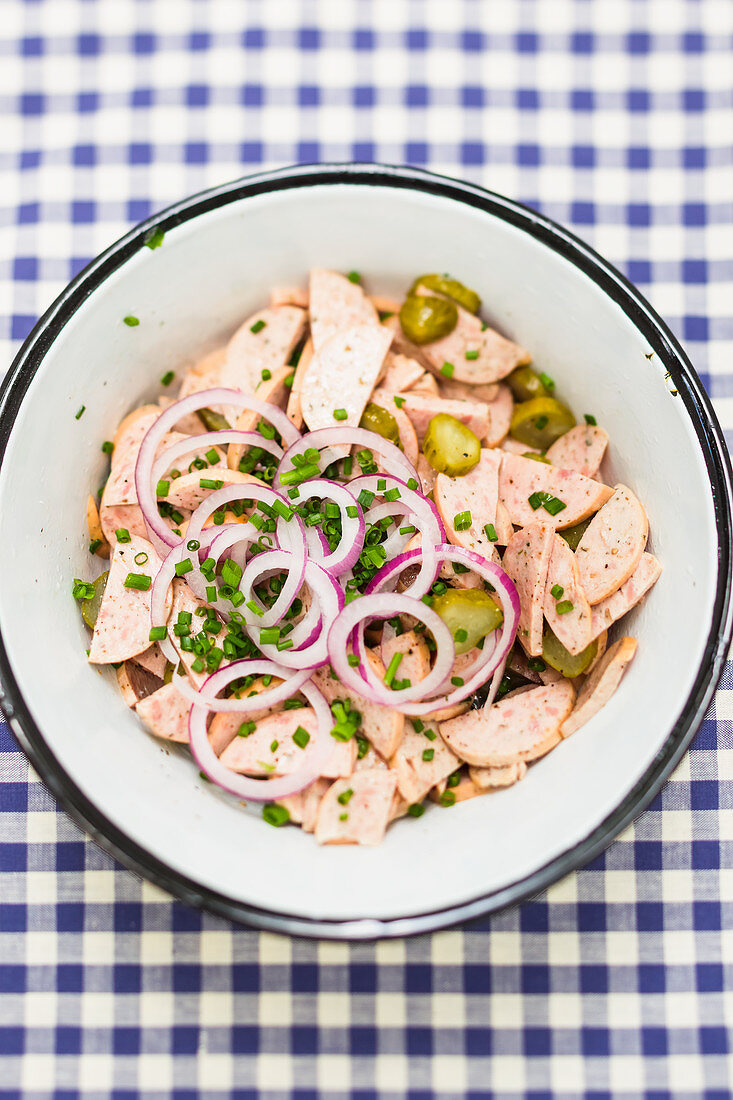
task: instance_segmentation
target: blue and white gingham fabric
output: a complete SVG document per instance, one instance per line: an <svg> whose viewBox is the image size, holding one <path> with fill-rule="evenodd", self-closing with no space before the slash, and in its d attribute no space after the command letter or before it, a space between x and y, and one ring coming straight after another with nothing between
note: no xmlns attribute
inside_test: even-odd
<svg viewBox="0 0 733 1100"><path fill-rule="evenodd" d="M726 0L29 0L5 0L0 7L0 359L4 370L34 321L71 276L134 222L184 195L253 170L296 162L355 159L417 164L470 179L525 201L573 228L632 278L683 339L733 440L733 4ZM167 1096L298 1098L581 1096L730 1097L729 1041L733 1014L733 683L731 667L690 753L652 807L599 860L519 909L467 927L411 940L358 945L306 942L251 931L190 911L114 864L58 810L3 726L0 732L0 1095L32 1098Z"/></svg>

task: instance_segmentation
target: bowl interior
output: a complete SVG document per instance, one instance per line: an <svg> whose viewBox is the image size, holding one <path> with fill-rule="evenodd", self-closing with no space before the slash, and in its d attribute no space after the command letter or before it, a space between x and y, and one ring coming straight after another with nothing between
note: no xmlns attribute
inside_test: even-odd
<svg viewBox="0 0 733 1100"><path fill-rule="evenodd" d="M658 753L685 704L702 659L712 614L717 578L717 537L709 476L690 416L634 322L574 264L504 220L446 197L391 187L332 183L251 197L200 215L170 231L157 251L143 248L98 286L51 343L18 412L0 474L0 503L7 533L0 545L0 627L14 674L35 721L64 769L110 821L166 864L208 889L262 908L312 918L396 917L438 909L506 887L578 844L619 804ZM87 552L85 500L103 481L106 460L99 449L128 409L160 392L159 379L169 368L179 375L265 301L272 284L301 282L311 265L360 270L370 289L400 293L419 272L449 270L480 292L490 321L527 347L578 414L592 413L611 435L609 474L637 491L649 514L652 547L665 566L662 578L646 603L623 626L640 639L638 655L615 697L595 719L541 762L514 788L394 824L377 850L318 846L298 829L273 829L201 780L188 755L150 737L121 700L113 672L97 672L85 661L88 636L70 594L72 579L100 571ZM127 313L141 318L135 329L121 323Z"/></svg>

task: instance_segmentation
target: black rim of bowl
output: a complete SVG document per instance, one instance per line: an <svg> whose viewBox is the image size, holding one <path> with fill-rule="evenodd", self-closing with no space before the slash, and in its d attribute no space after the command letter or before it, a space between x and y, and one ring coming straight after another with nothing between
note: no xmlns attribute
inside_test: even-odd
<svg viewBox="0 0 733 1100"><path fill-rule="evenodd" d="M71 282L35 326L16 357L0 389L0 464L24 396L50 345L86 298L145 244L145 238L154 229L166 231L220 207L257 195L322 185L362 185L387 187L431 194L482 210L522 230L575 265L623 310L661 360L689 414L709 472L718 532L718 576L714 609L706 646L692 689L666 741L641 778L620 803L582 842L557 856L526 877L480 897L436 910L406 917L321 920L261 909L202 887L150 854L98 811L59 764L21 696L0 630L0 683L2 706L13 732L38 774L64 809L103 849L132 871L193 906L254 927L309 937L356 940L424 933L489 914L532 897L562 877L593 859L651 802L691 742L713 696L731 640L731 467L727 448L709 398L687 356L669 328L625 277L567 230L523 205L477 186L409 167L363 164L326 164L294 167L249 176L190 197L143 222L95 259Z"/></svg>

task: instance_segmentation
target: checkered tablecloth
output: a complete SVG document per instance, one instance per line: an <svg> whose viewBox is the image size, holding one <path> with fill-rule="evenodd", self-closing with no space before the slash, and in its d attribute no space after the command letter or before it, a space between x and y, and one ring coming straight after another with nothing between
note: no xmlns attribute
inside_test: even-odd
<svg viewBox="0 0 733 1100"><path fill-rule="evenodd" d="M0 361L5 368L40 312L90 258L143 216L189 193L265 166L323 160L377 160L421 165L476 181L521 200L572 227L634 280L684 341L733 440L733 4L728 0L145 0L5 0L0 6ZM236 927L187 909L114 864L59 811L3 726L0 730L0 1095L29 1097L236 1096L289 1097L639 1096L726 1097L730 1094L729 1031L733 1014L733 681L731 668L689 754L652 807L596 862L521 908L467 927L406 941L353 945L299 941Z"/></svg>

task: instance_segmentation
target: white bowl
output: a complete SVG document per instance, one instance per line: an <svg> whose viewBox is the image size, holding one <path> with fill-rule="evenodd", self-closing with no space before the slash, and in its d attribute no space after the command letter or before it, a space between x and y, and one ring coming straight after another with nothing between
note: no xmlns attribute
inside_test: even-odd
<svg viewBox="0 0 733 1100"><path fill-rule="evenodd" d="M509 200L474 187L410 169L355 165L308 167L250 177L186 200L132 231L80 273L36 326L6 379L0 404L0 507L5 531L0 547L0 670L4 711L36 769L67 811L124 864L195 905L260 926L311 935L359 938L424 931L494 910L527 897L597 854L650 801L688 745L711 699L731 637L731 468L717 421L696 375L672 334L622 276L566 231ZM188 756L148 736L122 701L113 673L94 671L85 659L88 636L71 595L72 578L91 575L84 519L85 498L102 480L106 461L99 448L127 410L159 392L159 379L169 368L180 373L263 303L272 284L301 282L311 265L361 271L374 290L399 293L423 270L449 270L480 292L492 322L528 348L578 413L592 412L610 433L612 474L635 488L649 513L653 549L664 564L663 576L642 607L623 623L639 640L638 656L609 705L583 729L531 768L524 781L511 789L395 823L380 848L321 847L298 829L273 829L203 781ZM153 251L143 246L144 233L159 225L166 233L163 246ZM141 318L135 329L121 323L127 313Z"/></svg>

